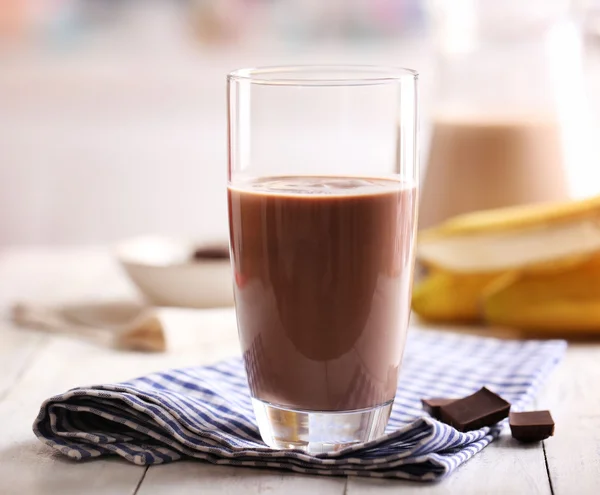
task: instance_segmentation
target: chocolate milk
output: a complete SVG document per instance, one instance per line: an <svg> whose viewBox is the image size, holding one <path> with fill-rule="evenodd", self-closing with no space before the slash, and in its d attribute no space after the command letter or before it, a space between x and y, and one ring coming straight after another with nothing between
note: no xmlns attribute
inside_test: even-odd
<svg viewBox="0 0 600 495"><path fill-rule="evenodd" d="M423 189L419 223L419 228L428 228L457 214L514 205L567 199L568 192L563 163L564 159L559 125L555 120L532 116L498 120L452 117L440 118L434 121L430 153Z"/></svg>
<svg viewBox="0 0 600 495"><path fill-rule="evenodd" d="M299 177L274 177L229 187L228 194L235 299L240 339L250 386L253 397L280 407L316 411L349 411L381 405L394 398L409 318L416 194L414 187L394 180L363 178Z"/></svg>

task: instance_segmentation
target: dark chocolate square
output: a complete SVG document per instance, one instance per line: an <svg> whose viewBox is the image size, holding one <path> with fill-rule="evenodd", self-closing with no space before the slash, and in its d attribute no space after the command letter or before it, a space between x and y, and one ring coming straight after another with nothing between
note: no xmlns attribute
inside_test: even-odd
<svg viewBox="0 0 600 495"><path fill-rule="evenodd" d="M510 403L488 389L484 387L478 391L471 395L461 399L456 400L440 407L440 420L454 427L459 431L464 432L478 429L485 426L491 426L502 420L508 416L510 408Z"/></svg>
<svg viewBox="0 0 600 495"><path fill-rule="evenodd" d="M437 419L439 419L440 407L448 404L456 400L456 398L450 398L452 399L444 398L432 398L428 399L421 399L422 404L423 408L428 414Z"/></svg>
<svg viewBox="0 0 600 495"><path fill-rule="evenodd" d="M513 438L522 442L533 442L543 440L553 435L555 424L550 412L546 410L540 411L518 412L511 412L509 416L509 422Z"/></svg>

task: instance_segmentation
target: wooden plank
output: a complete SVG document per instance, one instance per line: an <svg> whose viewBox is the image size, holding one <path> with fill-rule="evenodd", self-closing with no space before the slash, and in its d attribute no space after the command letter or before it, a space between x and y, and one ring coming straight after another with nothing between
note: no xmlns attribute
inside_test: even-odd
<svg viewBox="0 0 600 495"><path fill-rule="evenodd" d="M113 459L76 463L63 458L34 438L31 425L44 399L78 385L119 381L161 369L205 363L239 352L233 315L230 310L200 312L193 321L194 332L181 323L180 328L179 345L168 354L151 354L118 352L62 336L49 337L47 345L37 355L18 383L0 404L0 494L30 494L79 492L85 487L86 493L133 494L145 470L126 462ZM196 326L203 321L207 323L206 327ZM181 315L172 319L174 324Z"/></svg>
<svg viewBox="0 0 600 495"><path fill-rule="evenodd" d="M88 463L76 463L60 456L37 440L30 429L42 401L52 395L77 385L111 378L102 371L111 370L110 363L104 364L104 356L112 354L126 362L128 354L94 347L85 343L61 337L50 337L43 334L12 328L7 321L0 326L0 386L4 399L0 403L0 492L4 495L53 493L132 494L146 469L111 459ZM80 257L77 252L30 249L26 250L5 250L0 257L0 311L7 316L9 306L18 299L37 300L48 303L68 300L73 297L111 296L124 293L120 279L109 257L96 250L85 250ZM125 364L113 372L116 378L136 375L134 358L133 369L125 369Z"/></svg>
<svg viewBox="0 0 600 495"><path fill-rule="evenodd" d="M5 324L0 324L0 403L7 396L9 392L16 384L34 357L35 353L38 352L46 341L46 337L37 333L23 332L11 328Z"/></svg>
<svg viewBox="0 0 600 495"><path fill-rule="evenodd" d="M500 438L464 464L442 481L435 483L424 483L349 477L347 495L373 495L397 493L401 490L403 494L436 495L481 495L536 494L550 495L551 491L545 466L542 445L532 445L526 446L516 445L506 430Z"/></svg>
<svg viewBox="0 0 600 495"><path fill-rule="evenodd" d="M106 270L106 265L110 263L110 258L100 249L84 249L78 257L73 250L50 250L41 248L15 249L4 248L0 253L0 319L4 320L0 325L0 401L4 398L23 372L29 362L47 339L45 334L13 328L10 323L10 307L19 300L40 300L46 302L63 300L76 295L82 290L88 290L89 285L97 285L91 281L99 274L115 273L115 270Z"/></svg>
<svg viewBox="0 0 600 495"><path fill-rule="evenodd" d="M182 495L192 494L215 495L224 495L282 493L290 495L301 495L313 493L321 495L344 495L345 478L302 475L279 471L220 466L190 461L184 461L171 464L150 467L137 495L170 495L174 493Z"/></svg>
<svg viewBox="0 0 600 495"><path fill-rule="evenodd" d="M544 442L548 466L555 495L586 494L595 494L600 492L600 395L597 390L600 379L600 344L571 344L564 362L559 366L552 380L545 389L539 400L539 409L550 409L556 423L555 436Z"/></svg>
<svg viewBox="0 0 600 495"><path fill-rule="evenodd" d="M69 337L45 335L13 328L6 322L0 326L0 360L5 376L0 372L0 384L4 393L4 400L0 402L0 493L9 495L26 493L31 495L56 493L133 494L146 470L116 458L104 459L81 463L70 461L36 440L30 428L45 398L79 385L120 381L161 369L202 364L239 353L234 313L230 308L210 311L194 312L166 310L160 314L166 324L170 351L164 354L148 354L115 351ZM0 306L5 308L16 299L33 300L48 303L87 299L91 300L130 297L134 293L104 250L87 249L82 251L9 250L0 256Z"/></svg>
<svg viewBox="0 0 600 495"><path fill-rule="evenodd" d="M73 250L50 250L41 248L15 249L4 248L0 252L0 321L0 350L0 403L15 385L27 366L48 339L47 335L23 329L13 328L10 322L11 305L20 300L39 300L48 302L64 300L77 295L81 290L88 291L90 286L95 286L99 274L111 277L118 283L119 277L115 269L106 268L112 262L103 250L93 249L83 249L78 257Z"/></svg>
<svg viewBox="0 0 600 495"><path fill-rule="evenodd" d="M9 250L3 249L0 253L0 403L5 398L18 381L35 355L47 340L45 336L37 333L22 331L12 328L10 321L10 307L12 299L25 284L33 285L33 280L23 282L21 277L16 276L19 270L19 264L12 263Z"/></svg>
<svg viewBox="0 0 600 495"><path fill-rule="evenodd" d="M79 342L58 338L51 338L47 346L38 353L15 387L11 389L0 406L0 493L9 495L26 493L31 495L60 493L129 494L133 493L144 472L144 468L111 459L94 462L78 463L64 458L37 440L32 433L31 426L43 400L54 394L65 390L77 384L88 382L104 368L102 355L103 351Z"/></svg>
<svg viewBox="0 0 600 495"><path fill-rule="evenodd" d="M88 495L132 495L145 470L144 467L126 465L117 459L106 459L85 463L76 463L57 457L30 440L15 443L0 451L0 492L4 495L52 495L84 493Z"/></svg>

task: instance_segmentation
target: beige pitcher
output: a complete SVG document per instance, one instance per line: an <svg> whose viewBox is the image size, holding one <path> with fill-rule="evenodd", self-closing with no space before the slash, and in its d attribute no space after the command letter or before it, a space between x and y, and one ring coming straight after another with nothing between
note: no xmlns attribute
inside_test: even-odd
<svg viewBox="0 0 600 495"><path fill-rule="evenodd" d="M460 213L512 205L565 199L570 195L566 173L568 160L578 160L586 144L582 142L587 133L581 131L588 121L583 82L579 30L569 15L569 2L561 0L498 1L494 0L434 0L430 2L433 32L438 50L437 85L432 116L432 134L421 199L420 228L427 228Z"/></svg>

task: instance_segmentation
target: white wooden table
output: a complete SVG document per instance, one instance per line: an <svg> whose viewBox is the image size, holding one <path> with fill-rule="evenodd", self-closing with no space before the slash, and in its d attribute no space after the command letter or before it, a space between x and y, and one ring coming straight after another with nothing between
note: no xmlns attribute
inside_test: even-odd
<svg viewBox="0 0 600 495"><path fill-rule="evenodd" d="M43 399L74 386L127 379L158 369L208 363L239 352L233 310L200 311L165 310L164 314L171 348L168 353L151 355L116 351L67 337L47 335L13 328L4 315L0 321L0 494L170 494L304 493L352 495L402 492L406 494L599 494L600 488L600 343L571 344L565 360L549 381L538 400L538 407L551 409L557 424L555 436L542 444L520 446L512 440L508 432L444 481L432 484L353 478L332 478L300 475L283 472L218 466L197 462L181 462L147 468L135 466L116 458L102 459L79 463L63 458L36 440L30 428ZM0 312L16 299L49 302L130 297L134 293L106 251L101 249L60 249L26 248L0 251Z"/></svg>

